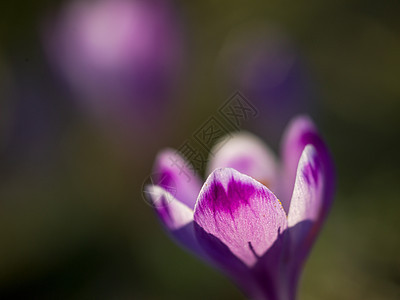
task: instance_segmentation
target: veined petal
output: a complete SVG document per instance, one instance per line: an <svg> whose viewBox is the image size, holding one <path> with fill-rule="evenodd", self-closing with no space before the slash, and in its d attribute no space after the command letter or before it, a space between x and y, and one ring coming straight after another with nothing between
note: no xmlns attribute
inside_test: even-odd
<svg viewBox="0 0 400 300"><path fill-rule="evenodd" d="M334 171L333 162L327 147L318 132L311 119L305 116L301 116L294 119L289 125L284 135L281 149L282 153L282 159L283 167L282 176L278 190L278 194L282 202L282 204L286 212L288 212L291 198L294 188L297 169L300 157L307 144L312 144L318 154L321 165L321 168L324 175L323 181L325 181L324 194L325 201L323 210L326 213L329 207L333 195L334 179Z"/></svg>
<svg viewBox="0 0 400 300"><path fill-rule="evenodd" d="M214 236L227 246L231 252L249 267L255 265L259 258L265 254L278 238L280 233L286 229L287 225L286 215L279 201L273 193L263 185L252 178L233 169L226 168L216 170L209 176L202 189L195 207L194 220L205 232Z"/></svg>
<svg viewBox="0 0 400 300"><path fill-rule="evenodd" d="M190 163L185 160L177 151L170 149L166 149L158 154L154 168L154 172L157 176L155 184L159 185L171 193L179 201L185 204L192 209L195 207L196 200L201 188L201 182L199 178L196 174Z"/></svg>
<svg viewBox="0 0 400 300"><path fill-rule="evenodd" d="M277 175L277 167L276 158L274 154L262 140L252 134L245 132L241 132L227 137L215 146L211 152L214 156L210 161L207 174L209 174L216 169L221 168L232 168L242 173L252 177L267 186L273 190L276 184Z"/></svg>
<svg viewBox="0 0 400 300"><path fill-rule="evenodd" d="M288 279L292 292L295 293L302 266L310 251L313 243L319 231L323 219L322 215L325 203L324 193L326 181L321 158L319 154L313 145L309 144L305 147L300 159L297 170L293 194L291 200L288 216L288 227L289 240L287 252L288 257L287 261Z"/></svg>
<svg viewBox="0 0 400 300"><path fill-rule="evenodd" d="M314 146L309 144L305 148L302 154L298 165L296 179L288 215L288 226L292 227L301 222L307 220L317 222L322 207L324 182L323 177L323 172L320 159Z"/></svg>

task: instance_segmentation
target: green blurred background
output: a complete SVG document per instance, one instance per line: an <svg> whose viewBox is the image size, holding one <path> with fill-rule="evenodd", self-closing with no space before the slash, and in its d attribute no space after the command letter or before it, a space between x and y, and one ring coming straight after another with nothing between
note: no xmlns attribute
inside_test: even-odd
<svg viewBox="0 0 400 300"><path fill-rule="evenodd" d="M70 94L64 92L50 70L42 48L39 33L41 22L48 10L56 8L59 3L38 0L5 2L0 6L0 147L5 147L8 126L18 95L36 93L45 99L46 112L50 112L53 129L48 134L52 139L35 139L2 160L0 179L0 298L115 299L243 299L242 294L224 277L175 245L163 231L153 211L141 197L142 183L150 173L154 157L163 146L178 147L230 96L220 85L215 75L218 56L225 39L233 29L255 19L280 24L293 39L305 58L318 88L317 113L312 114L332 151L337 165L338 185L336 198L332 211L307 263L300 287L300 299L400 299L400 248L399 157L398 153L400 94L400 2L392 0L382 2L349 0L345 1L178 1L179 8L184 20L190 46L189 76L183 105L170 113L179 119L179 124L168 129L163 137L154 136L155 143L147 143L138 139L123 151L117 150L91 122L71 103ZM38 113L29 120L32 124L43 122Z"/></svg>

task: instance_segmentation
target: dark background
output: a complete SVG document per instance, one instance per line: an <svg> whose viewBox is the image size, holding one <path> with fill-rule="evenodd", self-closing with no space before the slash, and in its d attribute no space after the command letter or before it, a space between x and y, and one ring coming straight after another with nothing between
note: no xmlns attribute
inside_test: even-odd
<svg viewBox="0 0 400 300"><path fill-rule="evenodd" d="M72 101L72 97L48 65L39 36L40 23L49 10L57 8L58 2L38 1L7 1L0 4L0 154L0 298L62 298L151 299L242 299L240 292L224 277L175 245L164 232L150 207L143 200L141 192L143 182L151 172L154 157L163 146L178 147L230 96L215 77L218 56L227 35L237 26L256 19L280 24L293 39L304 57L318 91L310 112L331 148L337 166L338 182L337 195L331 214L306 266L300 289L300 299L400 299L399 158L398 152L400 93L400 6L398 1L189 1L178 1L188 41L188 75L179 109L173 106L165 112L175 120L174 126L166 124L162 136L152 135L152 142L138 138L122 151L110 143L104 135ZM22 119L13 120L17 110Z"/></svg>

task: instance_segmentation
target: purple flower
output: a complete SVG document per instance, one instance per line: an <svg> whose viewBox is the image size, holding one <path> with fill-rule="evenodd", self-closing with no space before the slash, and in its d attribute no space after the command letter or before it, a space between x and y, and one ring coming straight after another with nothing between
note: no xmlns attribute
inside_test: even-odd
<svg viewBox="0 0 400 300"><path fill-rule="evenodd" d="M113 119L117 125L124 122L123 126L129 130L138 126L142 130L143 121L147 122L148 127L155 124L165 112L164 108L170 104L176 93L183 59L183 34L173 6L170 1L160 0L82 0L69 3L56 15L46 21L43 27L43 41L50 60L75 93L82 98L81 104L91 113L104 120Z"/></svg>
<svg viewBox="0 0 400 300"><path fill-rule="evenodd" d="M286 124L292 117L309 111L312 95L311 81L306 64L296 44L286 32L277 25L257 23L241 27L228 38L221 52L220 59L221 69L229 90L239 90L247 97L253 101L259 112L264 117L255 119L249 124L252 130L261 135L267 137L271 140L278 140Z"/></svg>
<svg viewBox="0 0 400 300"><path fill-rule="evenodd" d="M238 133L223 141L217 146L208 168L209 176L203 185L188 163L172 150L166 150L160 153L156 160L155 171L160 175L158 183L147 187L147 191L163 224L177 241L189 250L215 265L225 273L252 299L295 299L297 286L303 264L327 214L333 200L334 176L333 164L327 148L318 133L312 121L306 117L299 117L291 122L284 136L282 146L282 163L278 162L274 155L260 139L248 133Z"/></svg>

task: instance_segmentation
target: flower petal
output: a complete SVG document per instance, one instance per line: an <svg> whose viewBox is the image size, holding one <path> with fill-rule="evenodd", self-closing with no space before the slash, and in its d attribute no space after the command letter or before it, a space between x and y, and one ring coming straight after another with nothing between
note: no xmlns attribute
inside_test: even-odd
<svg viewBox="0 0 400 300"><path fill-rule="evenodd" d="M277 165L275 155L262 140L252 134L245 132L241 132L227 137L215 146L211 152L214 156L210 161L207 174L209 174L216 169L221 168L232 168L242 173L252 177L267 186L273 190L276 184Z"/></svg>
<svg viewBox="0 0 400 300"><path fill-rule="evenodd" d="M293 194L291 199L288 217L288 227L289 242L286 249L287 257L287 263L286 268L288 276L288 280L291 291L295 292L302 267L311 249L311 247L320 229L323 220L322 215L325 200L324 195L325 183L324 172L321 158L313 145L308 144L305 148L302 154L298 165Z"/></svg>
<svg viewBox="0 0 400 300"><path fill-rule="evenodd" d="M204 252L198 243L194 233L193 210L178 200L170 193L160 186L154 185L150 185L146 187L146 194L150 201L153 205L161 221L176 242L188 250L201 257L205 258Z"/></svg>
<svg viewBox="0 0 400 300"><path fill-rule="evenodd" d="M234 282L241 289L248 299L280 299L281 296L285 299L295 299L282 296L290 292L287 288L285 277L281 275L282 263L284 256L284 249L286 238L285 233L281 234L270 248L258 259L256 264L250 268L231 251L227 245L226 245L213 235L208 233L194 221L195 232L197 239L207 255L212 259L214 264Z"/></svg>
<svg viewBox="0 0 400 300"><path fill-rule="evenodd" d="M295 184L288 215L288 226L292 227L301 222L306 220L317 221L319 217L323 202L323 189L324 187L323 172L320 159L314 146L309 144L305 148L301 156L298 166Z"/></svg>
<svg viewBox="0 0 400 300"><path fill-rule="evenodd" d="M177 151L171 149L167 149L158 154L154 168L154 172L157 176L155 183L170 192L176 199L185 204L192 209L195 207L196 200L201 188L201 182L195 172L191 167L190 163L185 160Z"/></svg>
<svg viewBox="0 0 400 300"><path fill-rule="evenodd" d="M334 171L333 162L328 149L310 118L305 116L301 116L294 119L289 125L284 135L282 146L282 154L283 166L282 177L280 181L280 185L277 192L282 202L282 204L286 212L288 212L290 204L290 200L293 192L298 164L302 153L307 144L313 145L320 158L322 171L324 175L325 186L324 189L324 196L326 203L324 206L324 211L327 212L333 195L334 179Z"/></svg>
<svg viewBox="0 0 400 300"><path fill-rule="evenodd" d="M229 248L230 251L249 267L255 265L258 259L272 246L279 236L279 233L284 231L287 226L287 221L285 213L279 201L269 189L252 178L233 169L226 168L215 170L208 178L201 191L195 208L194 219L197 224L206 232L216 237Z"/></svg>
<svg viewBox="0 0 400 300"><path fill-rule="evenodd" d="M175 230L185 226L189 223L193 221L193 210L181 202L176 199L172 194L163 188L159 186L155 185L151 185L146 188L146 193L154 207L157 213L161 220L167 228L171 230Z"/></svg>

